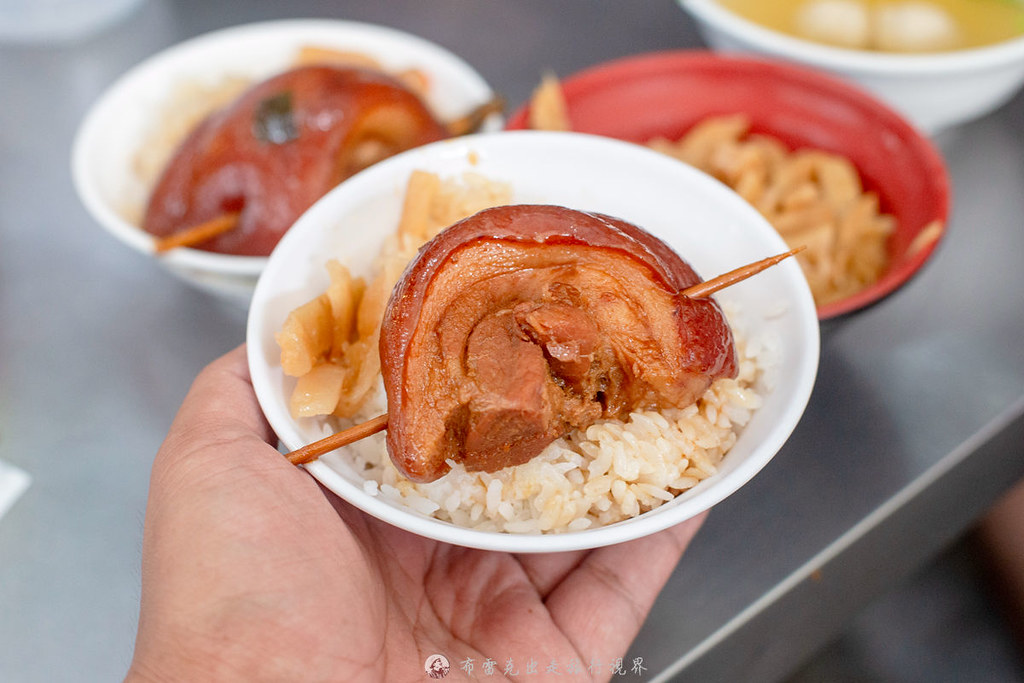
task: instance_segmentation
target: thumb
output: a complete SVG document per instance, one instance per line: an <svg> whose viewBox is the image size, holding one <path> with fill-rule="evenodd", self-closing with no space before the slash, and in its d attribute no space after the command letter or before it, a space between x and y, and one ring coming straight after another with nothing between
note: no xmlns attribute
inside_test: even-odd
<svg viewBox="0 0 1024 683"><path fill-rule="evenodd" d="M241 345L208 365L196 377L175 418L153 466L162 468L180 464L184 460L201 456L245 460L255 458L255 451L280 458L282 464L288 464L271 446L277 443L276 437L260 408L251 382L246 359L245 345ZM246 448L236 447L246 443Z"/></svg>

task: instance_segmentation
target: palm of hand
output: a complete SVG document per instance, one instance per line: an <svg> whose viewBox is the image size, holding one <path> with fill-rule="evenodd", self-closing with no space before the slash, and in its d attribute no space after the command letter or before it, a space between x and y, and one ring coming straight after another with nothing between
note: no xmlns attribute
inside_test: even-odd
<svg viewBox="0 0 1024 683"><path fill-rule="evenodd" d="M700 520L631 543L587 552L520 556L460 548L420 538L367 516L320 488L306 473L291 466L267 443L272 437L253 398L240 352L234 352L201 374L155 464L145 530L143 573L143 605L132 673L141 678L179 678L188 665L202 678L253 680L293 679L299 671L303 680L387 681L424 680L423 661L434 652L448 656L455 676L460 664L475 666L478 676L487 660L499 675L508 663L521 672L527 665L573 667L584 678L589 663L621 657Z"/></svg>

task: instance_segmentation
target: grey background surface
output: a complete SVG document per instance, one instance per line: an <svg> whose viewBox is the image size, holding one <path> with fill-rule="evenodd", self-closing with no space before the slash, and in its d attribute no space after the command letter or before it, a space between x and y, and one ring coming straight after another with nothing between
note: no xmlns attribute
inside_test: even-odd
<svg viewBox="0 0 1024 683"><path fill-rule="evenodd" d="M141 530L150 463L189 384L202 366L244 340L244 316L191 289L108 236L90 219L74 194L68 169L71 140L82 115L105 87L136 62L180 40L228 25L275 18L328 17L377 22L416 33L453 50L476 67L513 107L526 100L544 68L564 75L607 59L640 52L702 46L691 22L672 2L437 0L207 3L196 0L150 0L121 24L75 45L0 47L0 457L32 473L35 483L0 523L0 681L109 681L123 676L131 656L138 609ZM883 304L825 331L817 389L792 439L759 477L715 509L659 600L630 654L644 658L647 679L767 681L784 676L874 597L926 563L1024 472L1024 275L1019 256L1024 250L1024 98L1018 96L1008 107L940 139L954 188L949 236L921 275Z"/></svg>

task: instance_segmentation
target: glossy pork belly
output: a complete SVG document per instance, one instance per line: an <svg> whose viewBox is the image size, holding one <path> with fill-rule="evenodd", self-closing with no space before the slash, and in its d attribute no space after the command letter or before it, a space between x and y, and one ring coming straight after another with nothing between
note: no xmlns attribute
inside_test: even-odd
<svg viewBox="0 0 1024 683"><path fill-rule="evenodd" d="M197 248L239 255L267 255L301 214L336 184L375 162L399 152L447 137L447 132L418 97L391 76L365 69L327 66L309 66L291 70L255 85L228 107L209 116L189 136L168 165L151 195L143 225L146 231L162 237L228 214L239 213L237 227L201 244Z"/></svg>
<svg viewBox="0 0 1024 683"><path fill-rule="evenodd" d="M701 280L689 265L658 239L635 226L615 218L552 206L519 205L487 209L449 228L427 244L407 270L392 295L381 332L380 351L389 409L388 448L397 468L414 481L431 481L448 472L450 459L473 471L493 471L530 460L555 439L602 418L622 418L638 408L684 407L694 402L716 378L736 375L736 362L731 333L719 307L710 299L691 300L677 293Z"/></svg>

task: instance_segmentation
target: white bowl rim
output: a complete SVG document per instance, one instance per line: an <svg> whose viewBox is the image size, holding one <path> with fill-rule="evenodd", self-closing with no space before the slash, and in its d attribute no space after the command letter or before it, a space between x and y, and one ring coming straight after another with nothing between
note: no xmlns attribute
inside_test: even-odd
<svg viewBox="0 0 1024 683"><path fill-rule="evenodd" d="M938 76L993 68L1024 60L1024 35L994 44L972 48L923 54L878 53L832 46L787 35L755 23L724 7L714 0L677 0L678 4L700 20L736 35L774 54L813 63L825 67L848 72L890 76L911 75Z"/></svg>
<svg viewBox="0 0 1024 683"><path fill-rule="evenodd" d="M816 379L820 349L819 325L809 288L800 274L797 295L791 303L798 316L799 338L806 347L795 368L795 391L770 434L755 450L760 456L745 461L714 486L660 514L649 513L598 528L555 534L515 534L467 529L403 509L378 496L372 496L320 460L305 466L314 476L343 499L375 517L423 537L466 547L488 550L527 553L554 552L595 548L642 537L689 519L719 503L755 476L779 451L797 425L807 405ZM371 188L395 168L415 169L416 159L433 154L451 157L451 145L472 145L511 146L538 144L553 154L579 144L603 146L607 153L662 168L700 186L703 193L727 197L735 212L745 214L768 242L783 252L787 246L759 213L718 180L669 157L628 142L583 133L522 130L480 134L437 142L399 154L359 173L317 202L282 240L280 246L302 238L305 224L323 224L318 214L326 214L347 194L358 196L364 186ZM253 387L262 405L274 395L267 376L261 369L266 365L258 342L264 322L259 301L270 297L276 249L269 265L257 282L247 323L247 351ZM280 434L276 417L272 409L266 417ZM293 449L302 443L284 444ZM791 260L787 268L799 268Z"/></svg>
<svg viewBox="0 0 1024 683"><path fill-rule="evenodd" d="M326 18L299 18L252 22L209 31L170 46L149 56L130 68L107 87L90 107L78 129L72 144L71 171L73 184L88 212L94 216L103 228L140 253L154 255L154 237L127 220L105 202L93 180L90 167L89 148L105 124L107 111L124 90L156 68L212 43L280 32L296 32L306 30L334 30L403 41L421 51L458 68L472 87L493 95L493 90L478 71L465 60L445 47L420 36L387 26L365 22ZM160 256L166 265L215 272L229 276L257 277L266 265L269 257L226 254L185 247L172 250Z"/></svg>

